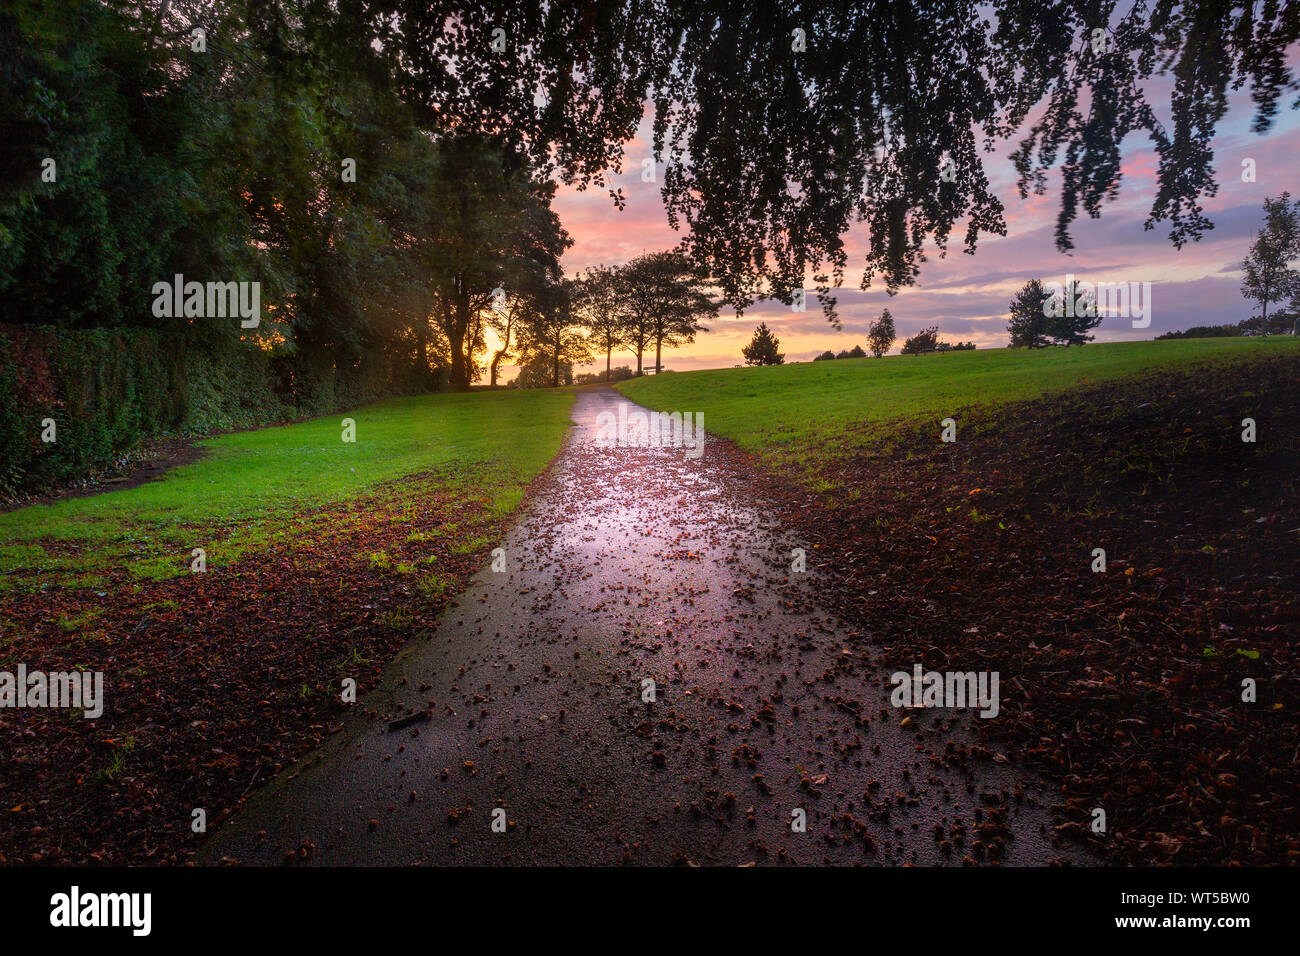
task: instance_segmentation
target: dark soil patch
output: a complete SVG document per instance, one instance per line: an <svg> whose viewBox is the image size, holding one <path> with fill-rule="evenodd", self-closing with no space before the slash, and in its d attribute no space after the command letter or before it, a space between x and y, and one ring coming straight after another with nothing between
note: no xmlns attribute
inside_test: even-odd
<svg viewBox="0 0 1300 956"><path fill-rule="evenodd" d="M1300 432L1293 417L1300 404L1300 363L1280 358L1109 382L991 412L954 410L959 441L942 444L938 421L902 427L848 461L819 468L819 476L860 492L860 500L810 509L804 496L787 491L786 519L817 545L818 567L833 581L827 598L870 632L897 669L998 670L1003 710L997 719L972 721L989 740L1007 744L1061 789L1060 832L1087 839L1115 861L1130 864L1280 864L1300 861L1300 686L1297 682L1297 643L1300 624ZM1249 416L1258 425L1257 443L1243 443L1241 421ZM1106 835L1090 832L1095 807L1107 814ZM1107 572L1093 573L1093 548L1106 550ZM1257 701L1242 701L1245 678L1255 680Z"/></svg>
<svg viewBox="0 0 1300 956"><path fill-rule="evenodd" d="M403 643L429 628L441 609L486 557L484 553L456 553L472 534L491 539L503 526L480 503L449 495L434 476L403 478L399 494L387 488L330 512L326 530L227 566L160 582L139 582L118 570L104 589L8 593L0 623L4 670L24 661L31 671L104 671L105 713L95 720L69 710L0 710L0 863L182 863L194 853L191 811L203 807L211 830L245 795L341 726L346 707L339 698L342 678L355 678L361 696Z"/></svg>

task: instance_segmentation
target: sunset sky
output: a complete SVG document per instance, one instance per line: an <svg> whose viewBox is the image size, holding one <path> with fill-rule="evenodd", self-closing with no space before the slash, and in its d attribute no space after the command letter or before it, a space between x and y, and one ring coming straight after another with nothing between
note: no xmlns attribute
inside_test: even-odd
<svg viewBox="0 0 1300 956"><path fill-rule="evenodd" d="M1134 330L1129 319L1105 319L1096 331L1098 341L1151 338L1167 330L1240 321L1250 315L1253 306L1240 295L1240 261L1261 221L1264 197L1300 191L1300 113L1289 108L1295 96L1283 96L1273 128L1264 136L1249 132L1252 112L1247 90L1234 95L1232 109L1220 124L1214 143L1219 193L1204 204L1215 228L1199 241L1177 251L1168 240L1168 225L1143 230L1155 190L1156 153L1145 136L1132 135L1126 142L1120 193L1095 222L1083 216L1073 224L1074 253L1066 256L1055 249L1053 234L1060 197L1057 173L1047 194L1020 201L1009 156L1014 139L987 156L986 168L992 186L1006 206L1007 237L982 236L975 256L962 253L963 223L955 226L945 260L933 255L922 265L918 284L891 298L877 282L868 293L858 290L866 227L849 234L846 286L837 293L842 331L830 327L810 291L806 312L796 313L782 303L760 302L739 319L727 309L694 344L665 353L665 367L675 370L726 367L742 363L741 350L760 320L777 332L787 361L805 361L824 351L866 346L866 326L887 306L895 318L900 340L927 325L937 324L945 341L972 340L981 348L1005 346L1007 304L1017 289L1033 277L1062 283L1067 272L1089 282L1152 282L1151 328ZM575 242L562 261L567 275L597 264L620 264L643 252L673 247L680 237L668 226L657 184L641 182L642 159L652 156L645 124L639 137L627 145L625 171L610 179L628 198L626 210L616 210L604 189L562 189L553 205ZM1242 182L1242 161L1255 159L1256 181ZM635 364L634 357L615 353L614 365ZM1153 104L1169 98L1152 95Z"/></svg>

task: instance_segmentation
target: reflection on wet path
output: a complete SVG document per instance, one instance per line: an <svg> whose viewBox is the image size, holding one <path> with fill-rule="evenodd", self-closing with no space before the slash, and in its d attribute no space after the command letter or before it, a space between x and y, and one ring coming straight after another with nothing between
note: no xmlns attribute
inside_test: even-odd
<svg viewBox="0 0 1300 956"><path fill-rule="evenodd" d="M792 552L801 546L766 519L743 466L723 443L709 438L701 456L683 448L602 447L597 430L627 401L610 389L580 391L573 412L575 428L559 459L503 542L505 571L482 570L438 623L432 639L405 649L359 706L363 711L331 743L281 776L213 837L205 858L275 863L306 843L315 863L671 863L960 863L963 858L1039 864L1067 854L1047 839L1049 817L1006 765L964 758L973 741L958 730L919 738L890 704L888 677L870 662L870 641L817 607L817 555L807 554L807 573L791 573ZM431 719L393 731L388 721L433 701ZM505 810L506 833L491 828L495 808ZM795 810L806 815L807 832L790 830ZM919 712L915 720L948 720L951 712Z"/></svg>

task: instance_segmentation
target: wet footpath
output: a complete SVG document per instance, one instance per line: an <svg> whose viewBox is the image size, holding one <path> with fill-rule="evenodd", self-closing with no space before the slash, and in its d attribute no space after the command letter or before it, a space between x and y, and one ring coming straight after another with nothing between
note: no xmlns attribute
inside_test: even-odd
<svg viewBox="0 0 1300 956"><path fill-rule="evenodd" d="M702 448L609 446L600 433L628 402L619 393L603 388L578 392L569 440L500 547L425 638L407 647L362 695L344 729L255 794L206 842L201 861L255 864L681 864L694 865L1047 863L1074 855L1053 841L1044 793L1007 763L954 761L951 754L974 745L958 719L948 731L918 735L906 712L891 707L889 675L871 663L871 640L818 607L818 553L805 553L805 571L794 571L799 543L770 522L748 467L725 443L707 439Z"/></svg>

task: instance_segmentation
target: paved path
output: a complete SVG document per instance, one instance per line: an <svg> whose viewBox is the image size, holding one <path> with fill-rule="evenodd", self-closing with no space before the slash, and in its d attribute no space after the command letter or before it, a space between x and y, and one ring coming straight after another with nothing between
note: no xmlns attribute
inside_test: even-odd
<svg viewBox="0 0 1300 956"><path fill-rule="evenodd" d="M898 726L905 714L888 706L888 676L870 663L871 642L817 607L817 552L809 554L807 574L790 574L790 551L799 544L765 521L744 467L721 443L706 444L699 458L682 448L601 448L596 443L597 416L627 402L611 389L580 391L566 448L523 515L504 540L506 572L483 569L438 623L433 637L405 649L336 737L270 783L209 840L201 859L279 864L292 851L309 863L565 864L671 863L953 863L998 852L1011 863L1042 863L1068 854L1048 841L1049 819L1028 782L1024 801L1015 798L1018 780L1009 764L953 758L972 742L959 730L933 729L952 712L918 712L925 734ZM388 721L434 702L432 719L392 731ZM806 813L807 833L791 832L792 810ZM656 681L656 704L642 703L644 678ZM506 833L491 830L493 808L505 809Z"/></svg>

